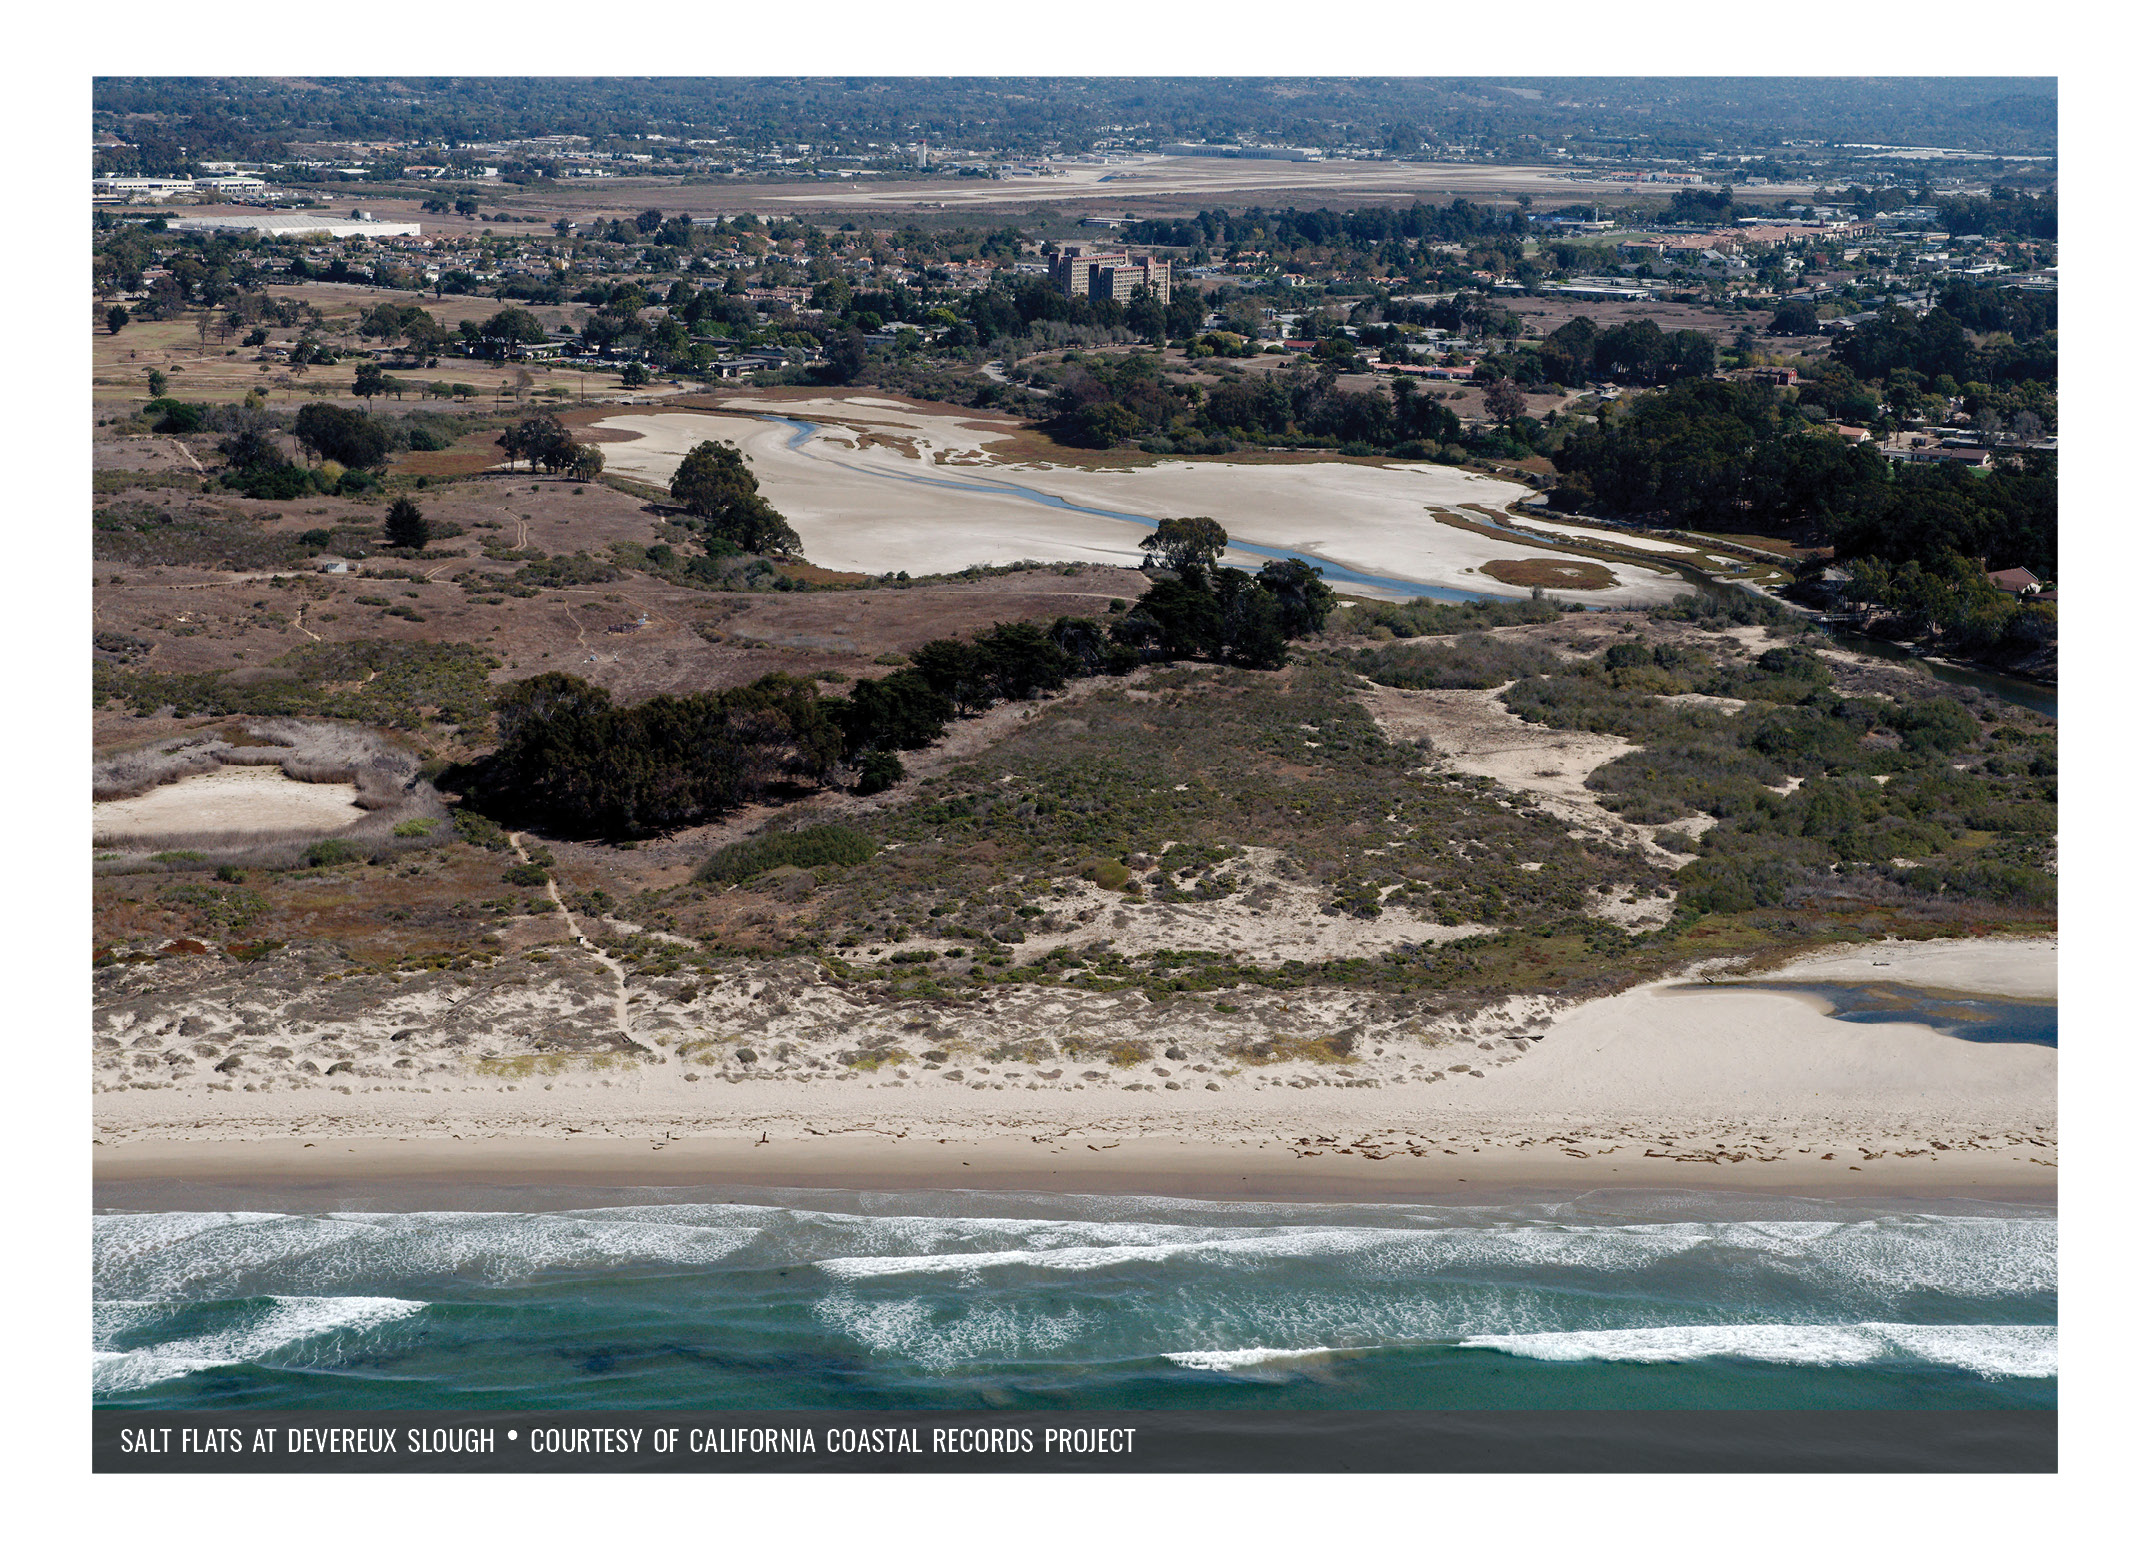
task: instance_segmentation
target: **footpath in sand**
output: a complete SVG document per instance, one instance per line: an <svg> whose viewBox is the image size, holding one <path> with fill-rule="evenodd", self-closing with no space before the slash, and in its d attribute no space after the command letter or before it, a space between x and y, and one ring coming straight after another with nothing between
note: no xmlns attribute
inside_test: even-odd
<svg viewBox="0 0 2150 1550"><path fill-rule="evenodd" d="M634 438L604 444L609 468L655 483L667 484L685 453L702 440L720 439L742 450L767 496L799 532L807 558L827 568L876 574L898 571L926 574L1019 560L1137 564L1147 525L1167 516L1213 518L1242 542L1299 553L1372 576L1504 597L1530 592L1483 574L1489 561L1534 558L1539 551L1505 541L1488 527L1444 525L1431 515L1467 503L1498 505L1529 493L1526 487L1451 468L1422 464L1164 462L1150 467L1104 470L997 461L992 445L1009 437L989 420L927 414L887 399L727 400L743 414L673 412L612 416L595 427ZM1606 561L1616 585L1577 596L1601 603L1658 603L1687 590L1677 575ZM795 429L755 415L814 419L817 427L801 441ZM1122 516L1067 509L1031 498L1024 491Z"/></svg>

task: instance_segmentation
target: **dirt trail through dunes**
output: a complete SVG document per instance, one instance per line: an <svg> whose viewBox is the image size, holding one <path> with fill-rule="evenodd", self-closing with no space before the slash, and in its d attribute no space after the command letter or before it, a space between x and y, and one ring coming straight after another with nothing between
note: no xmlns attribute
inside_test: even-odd
<svg viewBox="0 0 2150 1550"><path fill-rule="evenodd" d="M565 924L572 941L599 962L613 981L613 1022L622 1039L654 1058L655 1063L662 1064L667 1060L663 1052L636 1034L628 1012L627 972L619 963L587 937L560 895L556 880L548 873L545 884L546 893ZM511 831L509 840L519 860L528 865L531 859L524 847L524 834Z"/></svg>

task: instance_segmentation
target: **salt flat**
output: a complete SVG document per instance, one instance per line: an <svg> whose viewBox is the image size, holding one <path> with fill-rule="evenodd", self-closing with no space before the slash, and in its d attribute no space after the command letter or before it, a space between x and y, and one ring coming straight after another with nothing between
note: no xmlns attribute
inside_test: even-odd
<svg viewBox="0 0 2150 1550"><path fill-rule="evenodd" d="M934 415L888 400L863 397L781 401L731 400L729 406L816 420L808 434L757 416L681 411L613 416L597 426L636 438L605 445L608 467L664 484L688 450L703 439L722 439L745 454L767 496L799 532L807 559L834 570L927 574L1022 560L1136 563L1147 524L1165 517L1211 517L1242 542L1305 554L1376 579L1340 589L1377 594L1379 577L1506 597L1529 592L1482 574L1487 561L1531 557L1535 552L1484 532L1442 524L1430 514L1466 502L1499 505L1526 493L1525 487L1458 469L1420 464L1166 462L1138 469L1098 470L997 460L993 444L1006 438L989 420ZM1595 603L1650 603L1679 595L1685 583L1657 571L1611 563L1616 585L1587 595Z"/></svg>

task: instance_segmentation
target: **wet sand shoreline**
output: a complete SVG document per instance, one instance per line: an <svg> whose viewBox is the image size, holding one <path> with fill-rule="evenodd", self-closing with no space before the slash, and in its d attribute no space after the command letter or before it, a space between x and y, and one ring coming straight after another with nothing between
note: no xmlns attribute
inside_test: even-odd
<svg viewBox="0 0 2150 1550"><path fill-rule="evenodd" d="M278 1199L297 1209L473 1209L473 1192L498 1192L530 1202L602 1190L688 1191L678 1198L721 1198L756 1189L963 1190L1121 1195L1238 1201L1462 1204L1532 1193L1627 1189L1850 1198L1962 1199L2050 1206L2057 1193L2057 1170L2036 1146L1864 1158L1855 1146L1832 1158L1715 1160L1631 1144L1576 1158L1549 1147L1445 1148L1378 1142L1366 1149L1302 1151L1286 1140L1250 1137L1236 1146L1174 1138L810 1136L733 1133L678 1136L499 1136L467 1139L354 1137L308 1141L298 1137L236 1141L144 1141L96 1149L94 1199L99 1209L268 1209Z"/></svg>

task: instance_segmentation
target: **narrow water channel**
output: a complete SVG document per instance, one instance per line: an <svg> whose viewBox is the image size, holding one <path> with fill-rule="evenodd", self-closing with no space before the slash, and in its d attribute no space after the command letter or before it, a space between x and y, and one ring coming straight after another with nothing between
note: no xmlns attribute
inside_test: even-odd
<svg viewBox="0 0 2150 1550"><path fill-rule="evenodd" d="M1051 509L1107 518L1154 530L1156 520L1115 509L1075 503L1009 480L941 473L934 476L850 465L852 472L971 495L999 495L1016 497ZM1399 596L1457 602L1508 599L1514 593L1479 592L1418 582L1402 578L1358 571L1307 553L1233 539L1232 549L1270 559L1299 559L1314 568L1327 581L1357 588L1375 589ZM765 414L763 420L793 428L786 448L812 458L803 444L824 425Z"/></svg>

